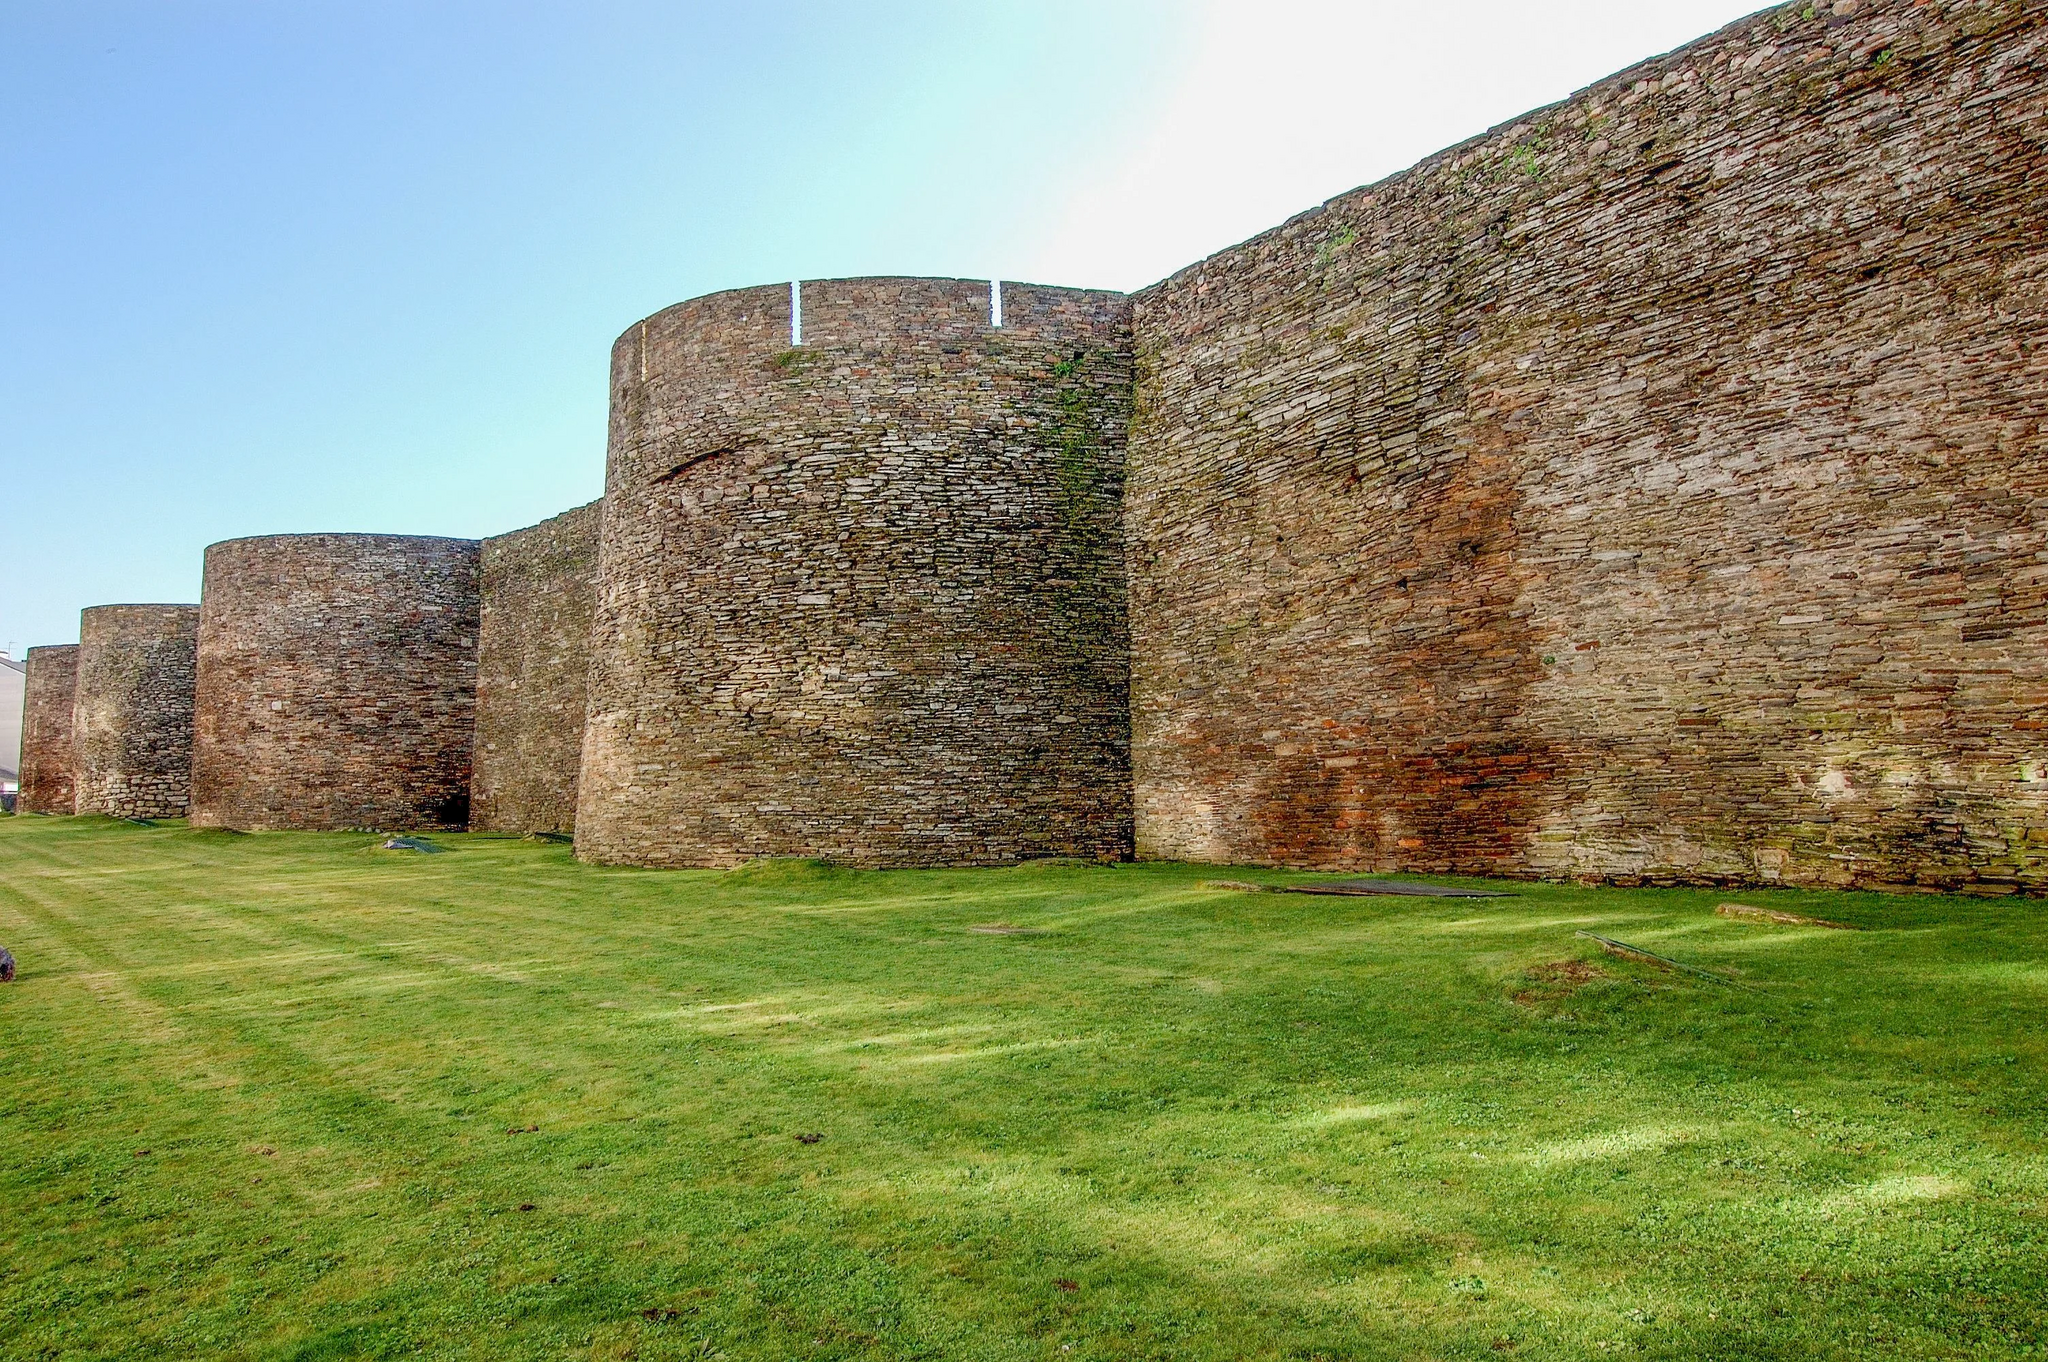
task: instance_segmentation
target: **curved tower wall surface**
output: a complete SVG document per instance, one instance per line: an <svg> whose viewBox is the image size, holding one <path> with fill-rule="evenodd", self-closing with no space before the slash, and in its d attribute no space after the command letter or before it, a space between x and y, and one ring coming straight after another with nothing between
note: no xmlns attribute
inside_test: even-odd
<svg viewBox="0 0 2048 1362"><path fill-rule="evenodd" d="M199 640L193 823L246 829L463 828L468 822L478 623L478 544L467 539L308 533L217 542L206 551Z"/></svg>
<svg viewBox="0 0 2048 1362"><path fill-rule="evenodd" d="M1125 591L1119 520L1130 367L1127 301L1115 294L1005 284L1003 326L993 326L987 282L867 278L802 284L802 344L792 346L789 286L732 291L679 304L630 329L613 348L611 427L589 704L576 828L578 855L603 862L712 866L764 855L814 855L860 865L991 864L1053 854L1124 856L1130 839Z"/></svg>
<svg viewBox="0 0 2048 1362"><path fill-rule="evenodd" d="M182 817L188 811L192 752L195 657L199 607L190 605L125 604L90 607L81 613L72 739L76 811L132 818Z"/></svg>
<svg viewBox="0 0 2048 1362"><path fill-rule="evenodd" d="M73 733L79 650L77 645L30 647L26 659L21 768L17 809L23 813L72 814L76 808Z"/></svg>
<svg viewBox="0 0 2048 1362"><path fill-rule="evenodd" d="M522 530L481 541L481 619L479 632L472 828L479 831L528 832L566 831L573 825L586 703L601 503L593 502Z"/></svg>
<svg viewBox="0 0 2048 1362"><path fill-rule="evenodd" d="M1168 858L1609 879L2048 890L2048 70L2048 7L1868 0L1763 12L1309 213L1136 295L1140 380L1127 505L1132 575L1134 737L1140 855Z"/></svg>

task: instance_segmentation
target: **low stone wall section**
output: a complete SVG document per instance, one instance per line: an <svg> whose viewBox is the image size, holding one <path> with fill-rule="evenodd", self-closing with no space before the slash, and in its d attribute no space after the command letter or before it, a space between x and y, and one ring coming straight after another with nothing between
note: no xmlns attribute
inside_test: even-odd
<svg viewBox="0 0 2048 1362"><path fill-rule="evenodd" d="M461 829L468 827L475 707L479 553L477 541L388 535L305 534L231 540L206 550L200 630L193 823L250 830Z"/></svg>
<svg viewBox="0 0 2048 1362"><path fill-rule="evenodd" d="M54 645L28 648L26 659L21 765L17 806L18 812L68 815L76 812L75 759L73 736L79 649L77 645Z"/></svg>
<svg viewBox="0 0 2048 1362"><path fill-rule="evenodd" d="M1119 514L1131 377L1127 302L1121 295L1004 284L1002 326L993 325L986 281L863 278L802 284L802 344L793 346L789 287L747 289L691 300L638 323L613 348L611 429L590 695L576 831L577 854L593 861L714 866L767 855L819 856L858 865L997 864L1046 855L1121 856L1129 854L1127 638Z"/></svg>
<svg viewBox="0 0 2048 1362"><path fill-rule="evenodd" d="M73 718L75 805L77 812L146 819L183 817L188 812L192 755L195 654L199 609L194 605L124 604L92 607L81 612Z"/></svg>
<svg viewBox="0 0 2048 1362"><path fill-rule="evenodd" d="M478 652L476 730L471 818L474 830L523 833L567 831L573 826L590 663L590 637L595 598L601 502L593 502L521 530L481 541L481 610Z"/></svg>
<svg viewBox="0 0 2048 1362"><path fill-rule="evenodd" d="M1138 847L1148 857L1656 881L1946 887L1988 892L2048 888L2048 115L2048 8L2015 0L1874 0L1768 10L1302 216L1136 296L1139 385L1129 488Z"/></svg>

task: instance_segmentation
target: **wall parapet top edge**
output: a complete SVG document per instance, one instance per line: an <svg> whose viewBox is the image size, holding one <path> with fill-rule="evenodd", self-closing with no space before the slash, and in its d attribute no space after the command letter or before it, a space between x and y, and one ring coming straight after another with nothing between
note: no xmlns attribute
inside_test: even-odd
<svg viewBox="0 0 2048 1362"><path fill-rule="evenodd" d="M980 325L991 332L1026 331L1029 323L1005 304L1003 323L994 321L994 290L1000 289L1004 297L1043 301L1061 299L1111 306L1127 304L1131 295L1113 289L1076 287L997 278L965 278L949 276L879 275L802 279L714 291L680 300L627 326L613 342L613 349L636 343L651 330L669 325L689 327L700 313L706 330L741 325L760 334L764 344L790 334L783 348L830 343L829 336L817 329L833 311L857 312L867 321L892 318L907 324L952 321L986 310L989 315ZM792 287L803 316L803 338L797 341L792 333Z"/></svg>
<svg viewBox="0 0 2048 1362"><path fill-rule="evenodd" d="M213 550L237 545L294 541L337 541L364 545L409 543L420 544L478 544L482 540L455 536L373 533L330 531L316 531L240 536L213 542L205 547L209 555Z"/></svg>
<svg viewBox="0 0 2048 1362"><path fill-rule="evenodd" d="M1305 223L1360 200L1388 193L1492 142L1524 130L1524 125L1539 122L1582 103L1602 98L1620 99L1651 74L1669 74L1673 66L1754 35L1757 24L1775 25L1774 16L1784 13L1800 14L1815 7L1791 0L1750 12L1692 40L1601 77L1549 103L1533 107L1427 155L1408 166L1336 194L1244 239L1221 247L1126 295L1138 306L1150 304L1175 287L1184 285L1213 264L1280 238ZM1867 5L1847 15L1832 15L1824 5L1811 21L1837 25L1867 19L1876 7ZM1783 42L1785 31L1769 35Z"/></svg>

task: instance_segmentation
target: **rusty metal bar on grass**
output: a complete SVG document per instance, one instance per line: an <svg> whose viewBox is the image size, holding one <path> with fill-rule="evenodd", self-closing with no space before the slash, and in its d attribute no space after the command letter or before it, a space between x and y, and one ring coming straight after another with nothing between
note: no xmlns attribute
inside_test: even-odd
<svg viewBox="0 0 2048 1362"><path fill-rule="evenodd" d="M1726 985L1748 989L1752 987L1721 974L1688 964L1609 937L1581 930L1574 934L1579 937L1596 941L1606 953L1620 957L1669 967Z"/></svg>

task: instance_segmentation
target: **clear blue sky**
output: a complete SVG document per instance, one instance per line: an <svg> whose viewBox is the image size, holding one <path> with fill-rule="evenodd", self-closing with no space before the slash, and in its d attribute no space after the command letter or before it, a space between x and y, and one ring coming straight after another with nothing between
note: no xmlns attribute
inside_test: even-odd
<svg viewBox="0 0 2048 1362"><path fill-rule="evenodd" d="M238 535L336 529L482 536L533 522L601 491L607 353L612 338L645 313L712 289L801 277L908 272L1135 288L1317 202L1734 18L1750 6L1718 0L1567 0L1546 7L1482 0L1438 12L1328 0L1021 0L812 4L277 0L0 1L0 646L73 641L79 608L108 601L197 600L202 547Z"/></svg>

